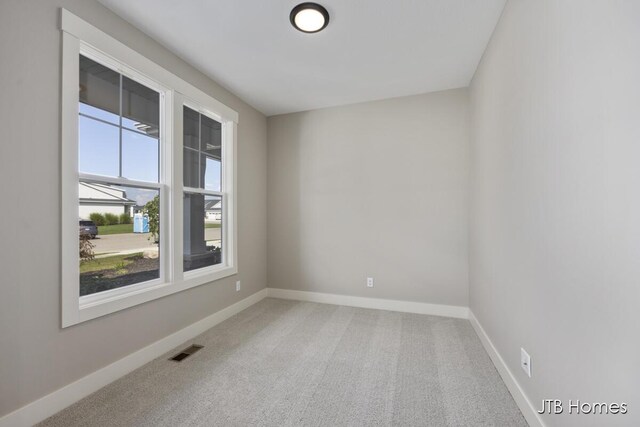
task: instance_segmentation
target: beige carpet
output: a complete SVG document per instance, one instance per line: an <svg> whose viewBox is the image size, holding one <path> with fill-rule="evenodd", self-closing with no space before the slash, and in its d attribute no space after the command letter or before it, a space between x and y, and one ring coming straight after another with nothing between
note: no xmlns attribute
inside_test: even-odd
<svg viewBox="0 0 640 427"><path fill-rule="evenodd" d="M205 348L180 363L166 360L173 352L146 365L43 422L43 426L331 426L405 425L424 426L526 426L526 423L468 321L440 317L272 299L266 299L192 340Z"/></svg>

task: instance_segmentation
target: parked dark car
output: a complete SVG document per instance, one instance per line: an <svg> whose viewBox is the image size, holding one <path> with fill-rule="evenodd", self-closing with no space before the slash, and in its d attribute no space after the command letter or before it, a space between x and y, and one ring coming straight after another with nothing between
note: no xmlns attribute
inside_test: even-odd
<svg viewBox="0 0 640 427"><path fill-rule="evenodd" d="M90 235L92 239L95 239L98 234L98 229L96 225L93 221L87 220L80 220L79 223L79 230L81 235Z"/></svg>

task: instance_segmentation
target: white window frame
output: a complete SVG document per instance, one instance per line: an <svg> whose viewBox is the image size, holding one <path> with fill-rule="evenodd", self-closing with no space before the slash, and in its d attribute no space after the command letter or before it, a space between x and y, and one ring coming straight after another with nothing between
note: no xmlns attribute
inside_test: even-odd
<svg viewBox="0 0 640 427"><path fill-rule="evenodd" d="M233 210L228 209L227 205L232 205L236 202L233 197L233 183L235 182L234 169L227 166L233 162L235 153L227 148L236 145L222 143L221 164L222 183L220 191L215 191L198 188L184 187L182 174L178 181L182 196L185 192L197 194L220 196L222 201L222 226L221 235L223 244L222 249L222 264L205 267L185 272L180 269L178 274L182 273L182 279L190 280L215 273L229 264L233 265L236 255L235 246L235 239L232 231L236 229L235 220L232 214ZM235 134L233 122L225 121L209 106L205 106L179 93L175 93L174 110L175 114L174 121L175 126L174 130L176 137L182 141L183 135L183 108L187 107L222 124L221 128L222 142ZM183 165L184 144L180 144L180 153L174 153L175 159ZM182 234L183 228L179 228L180 254L182 254L184 240ZM181 217L181 227L185 218ZM179 214L183 214L182 208ZM181 174L184 169L180 168Z"/></svg>
<svg viewBox="0 0 640 427"><path fill-rule="evenodd" d="M237 233L236 154L238 113L133 50L64 9L61 9L62 48L62 121L61 125L62 149L61 169L62 201L62 324L63 328L226 277L237 274ZM80 53L159 92L161 105L160 142L160 183L141 182L120 178L109 178L79 173L78 167L79 59ZM160 190L160 278L150 281L80 297L79 290L78 217L78 180L115 183L123 185L156 189ZM226 203L223 202L223 264L183 273L183 164L182 106L185 104L222 123L223 153L222 157L223 189Z"/></svg>

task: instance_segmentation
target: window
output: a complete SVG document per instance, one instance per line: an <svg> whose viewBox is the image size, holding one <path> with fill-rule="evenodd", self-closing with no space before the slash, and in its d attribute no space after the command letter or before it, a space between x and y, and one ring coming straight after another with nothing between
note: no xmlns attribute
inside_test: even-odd
<svg viewBox="0 0 640 427"><path fill-rule="evenodd" d="M63 209L62 232L62 323L64 327L236 274L235 145L237 113L63 9L62 162Z"/></svg>
<svg viewBox="0 0 640 427"><path fill-rule="evenodd" d="M91 242L86 242L87 233L78 235L84 248L79 261L79 297L132 285L161 279L160 268L162 256L159 246L160 206L165 200L159 196L164 186L160 176L160 135L161 93L81 54L79 58L78 158L79 184L78 214L80 222L90 220L99 228L91 234ZM146 223L146 228L137 225Z"/></svg>
<svg viewBox="0 0 640 427"><path fill-rule="evenodd" d="M224 196L222 192L222 126L219 122L186 106L183 106L183 178L184 194L183 211L184 271L194 270L222 263L223 251L222 229L223 225L222 209Z"/></svg>

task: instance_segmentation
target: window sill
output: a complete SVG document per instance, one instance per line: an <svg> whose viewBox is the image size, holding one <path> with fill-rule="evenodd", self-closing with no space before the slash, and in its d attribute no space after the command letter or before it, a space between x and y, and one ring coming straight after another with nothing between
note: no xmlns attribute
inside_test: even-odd
<svg viewBox="0 0 640 427"><path fill-rule="evenodd" d="M185 274L185 279L178 282L162 283L156 280L109 291L98 294L80 297L75 310L63 311L62 328L66 327L132 307L179 292L228 277L237 274L237 268L233 266L224 266L202 272L195 271L190 274Z"/></svg>

